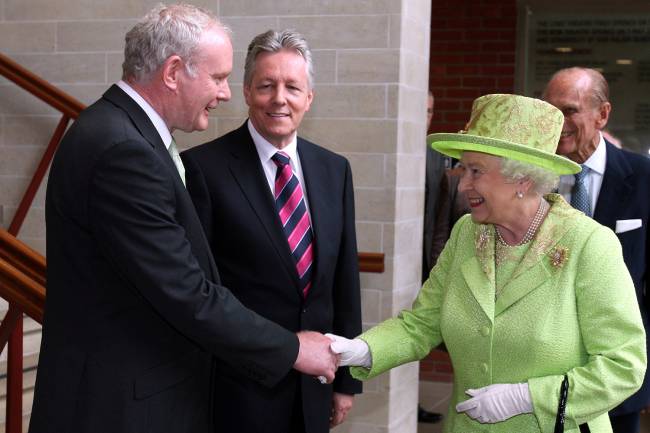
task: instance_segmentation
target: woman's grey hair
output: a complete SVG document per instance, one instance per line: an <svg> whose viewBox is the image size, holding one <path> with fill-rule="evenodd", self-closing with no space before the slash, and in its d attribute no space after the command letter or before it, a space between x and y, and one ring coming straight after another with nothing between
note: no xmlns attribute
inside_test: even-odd
<svg viewBox="0 0 650 433"><path fill-rule="evenodd" d="M280 32L269 30L256 36L251 42L248 47L244 71L244 86L250 86L254 72L256 59L259 54L263 52L268 52L275 53L284 50L294 50L303 57L306 63L309 89L313 89L313 69L312 54L306 41L302 35L294 30L287 29Z"/></svg>
<svg viewBox="0 0 650 433"><path fill-rule="evenodd" d="M540 194L545 194L550 192L557 187L559 180L558 175L546 169L527 163L516 160L505 158L501 158L501 174L507 179L515 182L525 179L530 179L533 183L533 190Z"/></svg>
<svg viewBox="0 0 650 433"><path fill-rule="evenodd" d="M178 4L167 6L159 4L143 17L125 36L125 46L123 68L123 79L131 79L137 82L147 81L155 71L159 69L170 56L177 55L183 60L187 71L192 77L196 75L196 51L205 30L215 27L230 35L230 31L211 12L198 7L186 4Z"/></svg>

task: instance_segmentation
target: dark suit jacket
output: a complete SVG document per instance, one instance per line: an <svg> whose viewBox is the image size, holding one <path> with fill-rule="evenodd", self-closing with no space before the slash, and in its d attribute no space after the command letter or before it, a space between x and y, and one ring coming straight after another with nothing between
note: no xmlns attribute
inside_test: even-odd
<svg viewBox="0 0 650 433"><path fill-rule="evenodd" d="M186 151L182 155L186 169L187 185L198 211L224 282L245 305L269 319L292 331L307 330L330 332L352 338L361 332L360 297L352 180L350 167L346 159L300 138L297 147L305 180L304 189L308 199L315 245L312 285L305 300L301 294L296 270L255 145L245 124L239 128L213 141ZM339 369L333 386L322 385L312 377L291 373L272 389L264 388L218 361L216 394L217 418L222 430L243 433L283 433L289 431L288 425L296 398L296 392L300 392L307 433L328 432L332 388L338 392L352 394L362 391L360 383L351 378L346 368Z"/></svg>
<svg viewBox="0 0 650 433"><path fill-rule="evenodd" d="M433 255L433 247L435 231L436 213L440 192L440 184L446 168L450 168L450 158L438 152L427 146L426 151L425 192L423 230L423 249L422 272L422 282L426 281L435 262Z"/></svg>
<svg viewBox="0 0 650 433"><path fill-rule="evenodd" d="M113 86L73 124L58 149L49 176L46 200L47 247L47 299L30 432L147 433L213 432L210 414L212 354L231 364L241 375L268 386L274 385L289 372L297 355L298 343L296 336L243 307L223 286L190 198L157 131L140 107L117 86Z"/></svg>
<svg viewBox="0 0 650 433"><path fill-rule="evenodd" d="M635 285L640 308L646 331L646 342L650 342L648 334L650 330L648 318L650 299L646 292L649 280L650 238L648 228L650 221L650 159L641 155L619 149L606 141L606 167L594 214L594 219L615 231L617 220L634 219L641 219L643 225L637 229L617 234L623 248L624 259ZM647 371L645 379L640 390L609 414L619 415L638 411L650 403L650 379Z"/></svg>

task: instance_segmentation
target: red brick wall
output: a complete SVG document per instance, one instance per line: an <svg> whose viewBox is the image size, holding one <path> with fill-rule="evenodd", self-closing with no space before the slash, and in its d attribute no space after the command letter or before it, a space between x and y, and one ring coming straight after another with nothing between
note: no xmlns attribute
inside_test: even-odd
<svg viewBox="0 0 650 433"><path fill-rule="evenodd" d="M433 0L431 22L430 87L435 96L435 109L430 132L456 132L464 127L469 118L473 100L479 96L491 93L512 93L514 89L517 9L515 0ZM452 369L447 352L435 350L420 364L420 376L422 380L451 382L452 378Z"/></svg>

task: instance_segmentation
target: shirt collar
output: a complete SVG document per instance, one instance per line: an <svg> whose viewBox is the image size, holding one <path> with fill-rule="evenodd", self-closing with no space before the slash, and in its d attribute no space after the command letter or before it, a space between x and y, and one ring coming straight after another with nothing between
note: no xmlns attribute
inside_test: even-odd
<svg viewBox="0 0 650 433"><path fill-rule="evenodd" d="M601 133L599 132L600 139L597 147L593 154L582 164L587 167L591 170L601 175L603 175L605 171L606 161L606 145L603 137Z"/></svg>
<svg viewBox="0 0 650 433"><path fill-rule="evenodd" d="M274 154L280 150L263 137L254 127L250 119L247 122L247 126L255 145L261 160L264 163L268 162ZM292 163L297 160L297 135L294 133L290 143L281 150L288 155L292 162Z"/></svg>
<svg viewBox="0 0 650 433"><path fill-rule="evenodd" d="M134 89L130 85L121 79L115 84L119 87L140 106L151 121L159 134L166 148L168 149L172 141L172 136L165 122L150 104Z"/></svg>

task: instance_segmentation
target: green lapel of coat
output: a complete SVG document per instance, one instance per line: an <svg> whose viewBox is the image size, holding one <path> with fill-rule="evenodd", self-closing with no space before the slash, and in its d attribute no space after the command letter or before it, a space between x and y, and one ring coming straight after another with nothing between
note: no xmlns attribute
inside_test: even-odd
<svg viewBox="0 0 650 433"><path fill-rule="evenodd" d="M568 249L562 246L562 239L572 228L574 224L570 214L578 211L569 206L559 194L549 194L545 197L551 204L550 211L532 242L530 247L524 256L518 268L514 271L510 280L503 288L495 306L495 315L499 314L525 296L545 283L555 281L552 277L556 270L562 267L568 253Z"/></svg>
<svg viewBox="0 0 650 433"><path fill-rule="evenodd" d="M495 261L494 257L495 247L495 237L494 226L490 225L477 225L475 229L474 238L476 255L470 257L461 264L461 272L467 285L468 289L481 307L490 321L492 322L494 317L495 275Z"/></svg>

